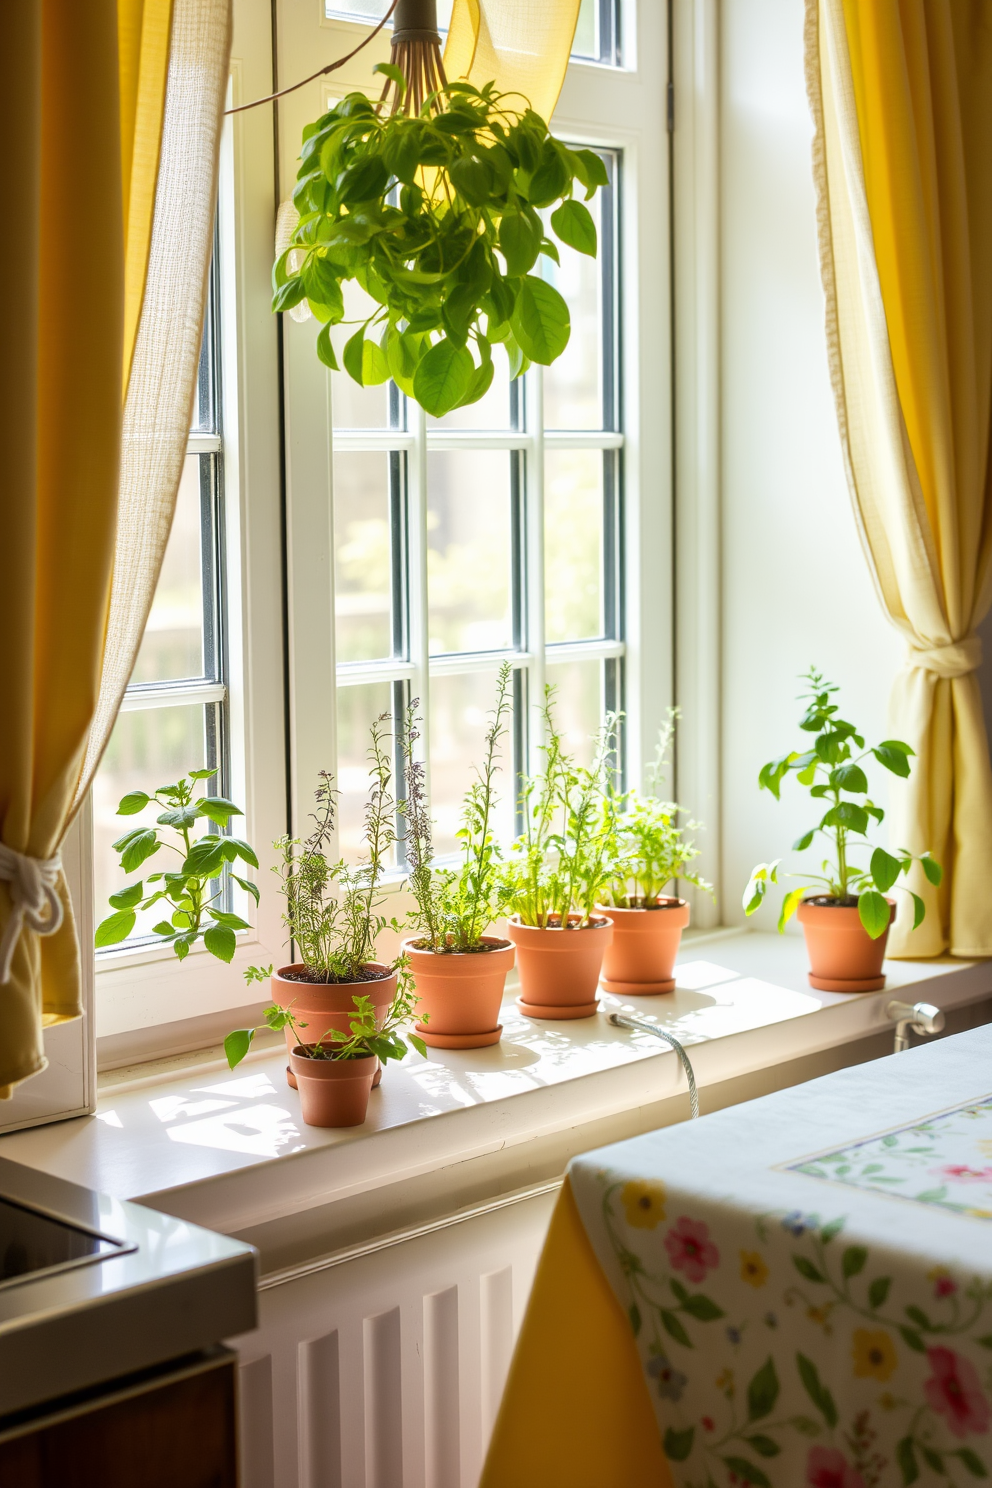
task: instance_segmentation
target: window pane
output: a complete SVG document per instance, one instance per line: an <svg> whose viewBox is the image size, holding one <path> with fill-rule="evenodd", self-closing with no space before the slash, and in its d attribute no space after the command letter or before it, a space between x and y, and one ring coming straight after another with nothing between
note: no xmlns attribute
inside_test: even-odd
<svg viewBox="0 0 992 1488"><path fill-rule="evenodd" d="M210 480L211 455L186 455L173 523L153 603L131 681L136 683L174 680L204 675L203 636L203 599L201 561L201 479Z"/></svg>
<svg viewBox="0 0 992 1488"><path fill-rule="evenodd" d="M389 471L391 456L380 452L340 452L334 458L335 605L337 661L349 662L389 657L392 653L391 612L391 561Z"/></svg>
<svg viewBox="0 0 992 1488"><path fill-rule="evenodd" d="M430 685L431 791L435 827L434 844L436 854L451 854L460 850L455 836L461 824L462 800L482 764L485 735L491 724L496 698L496 673L491 672L432 677ZM500 743L500 768L496 786L498 799L493 825L500 840L507 841L512 837L515 785L513 776L512 713L506 714L506 733Z"/></svg>
<svg viewBox="0 0 992 1488"><path fill-rule="evenodd" d="M578 640L602 635L603 456L596 450L574 451L555 450L545 453L545 624L548 643Z"/></svg>
<svg viewBox="0 0 992 1488"><path fill-rule="evenodd" d="M390 0L336 0L325 0L324 13L327 18L371 22L380 21L388 9ZM452 8L452 0L437 0L437 19L439 28L446 31L449 26Z"/></svg>
<svg viewBox="0 0 992 1488"><path fill-rule="evenodd" d="M560 267L542 256L543 276L558 289L568 304L571 322L571 336L565 353L544 371L544 396L545 424L549 429L590 429L603 427L603 356L601 270L600 259L593 259L561 244L559 248L561 262ZM588 204L601 238L601 198L598 193Z"/></svg>
<svg viewBox="0 0 992 1488"><path fill-rule="evenodd" d="M332 374L331 403L333 427L342 429L389 427L389 383L361 388L343 369L344 346L365 319L380 307L353 279L343 283L345 318L343 323L332 328L331 338L341 371ZM377 340L381 330L379 326L372 335ZM321 328L311 325L314 335Z"/></svg>
<svg viewBox="0 0 992 1488"><path fill-rule="evenodd" d="M391 684L387 682L337 688L337 721L338 759L336 786L339 792L338 803L339 854L353 862L364 853L364 814L370 787L369 764L370 726L379 715L392 712ZM386 726L391 754L393 726L391 720ZM297 835L304 835L310 826L309 822L297 828ZM395 796L395 780L391 794Z"/></svg>
<svg viewBox="0 0 992 1488"><path fill-rule="evenodd" d="M428 455L429 620L431 653L502 649L512 645L510 569L511 537L510 457L506 451L434 451Z"/></svg>
<svg viewBox="0 0 992 1488"><path fill-rule="evenodd" d="M511 429L509 364L505 351L498 345L493 347L494 374L492 383L486 395L476 403L453 411L440 419L428 417L427 428L454 428L470 430Z"/></svg>
<svg viewBox="0 0 992 1488"><path fill-rule="evenodd" d="M572 56L596 60L600 59L600 48L598 34L598 18L599 0L581 0L578 17L572 48Z"/></svg>
<svg viewBox="0 0 992 1488"><path fill-rule="evenodd" d="M566 749L582 764L590 764L594 754L596 737L603 721L602 663L597 660L551 664L546 666L546 681L554 687L553 715L563 735Z"/></svg>
<svg viewBox="0 0 992 1488"><path fill-rule="evenodd" d="M141 790L150 794L162 785L172 784L193 769L215 765L213 741L207 739L207 715L215 713L212 706L189 704L120 713L93 783L95 916L97 924L113 912L107 897L137 878L123 873L111 844L131 828L153 824L161 809L153 803L138 815L121 817L116 814L120 799L129 792ZM180 860L174 854L162 848L138 870L140 876L176 867ZM170 916L161 902L139 918L132 938L147 934L155 923Z"/></svg>

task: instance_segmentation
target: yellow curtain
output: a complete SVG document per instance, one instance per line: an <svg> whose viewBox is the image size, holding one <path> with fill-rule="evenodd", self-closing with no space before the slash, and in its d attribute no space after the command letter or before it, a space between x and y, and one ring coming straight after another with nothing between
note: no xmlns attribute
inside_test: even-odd
<svg viewBox="0 0 992 1488"><path fill-rule="evenodd" d="M444 65L448 80L465 79L478 86L494 80L501 91L522 93L541 117L550 119L562 88L577 21L580 0L475 0L454 0L449 30L444 51Z"/></svg>
<svg viewBox="0 0 992 1488"><path fill-rule="evenodd" d="M659 1488L671 1488L671 1477L632 1331L591 1247L567 1178L551 1221L518 1340L479 1488Z"/></svg>
<svg viewBox="0 0 992 1488"><path fill-rule="evenodd" d="M894 788L889 840L894 847L933 851L945 866L945 883L935 892L915 870L912 886L927 900L927 919L916 933L901 913L889 945L894 955L992 955L992 772L976 672L982 654L976 628L992 604L992 497L989 460L992 340L992 7L984 0L807 0L807 83L816 126L814 161L831 370L856 519L882 605L907 642L907 655L892 695L892 731L917 751L910 779Z"/></svg>

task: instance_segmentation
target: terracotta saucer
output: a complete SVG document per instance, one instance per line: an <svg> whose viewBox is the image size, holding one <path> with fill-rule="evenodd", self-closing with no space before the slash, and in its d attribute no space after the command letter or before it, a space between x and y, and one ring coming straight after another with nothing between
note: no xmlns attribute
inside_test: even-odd
<svg viewBox="0 0 992 1488"><path fill-rule="evenodd" d="M432 1032L418 1024L416 1030L418 1034L428 1046L444 1049L465 1049L487 1047L495 1044L501 1039L502 1025L498 1025L495 1029L479 1033L447 1034Z"/></svg>
<svg viewBox="0 0 992 1488"><path fill-rule="evenodd" d="M598 999L579 1005L538 1005L527 1002L519 995L516 1000L517 1008L526 1016L537 1019L556 1020L574 1020L595 1015L599 1007Z"/></svg>
<svg viewBox="0 0 992 1488"><path fill-rule="evenodd" d="M614 981L601 977L600 985L604 992L616 995L631 996L642 996L669 993L675 990L677 980L673 979L649 983L645 982L630 982Z"/></svg>
<svg viewBox="0 0 992 1488"><path fill-rule="evenodd" d="M808 978L810 984L814 989L843 993L858 993L879 991L884 988L886 980L885 976L847 980L841 979L819 977L810 972Z"/></svg>

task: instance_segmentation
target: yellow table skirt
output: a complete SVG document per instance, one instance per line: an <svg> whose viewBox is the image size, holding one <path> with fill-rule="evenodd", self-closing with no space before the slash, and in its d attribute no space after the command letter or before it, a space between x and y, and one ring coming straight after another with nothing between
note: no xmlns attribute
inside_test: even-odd
<svg viewBox="0 0 992 1488"><path fill-rule="evenodd" d="M479 1488L671 1488L672 1482L631 1329L601 1269L587 1237L567 1178L551 1221L518 1340Z"/></svg>

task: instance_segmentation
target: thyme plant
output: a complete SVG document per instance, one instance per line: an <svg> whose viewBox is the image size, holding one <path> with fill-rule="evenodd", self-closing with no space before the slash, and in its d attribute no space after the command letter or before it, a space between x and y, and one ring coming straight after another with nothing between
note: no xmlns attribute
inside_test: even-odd
<svg viewBox="0 0 992 1488"><path fill-rule="evenodd" d="M396 995L381 1025L377 1025L375 1008L369 996L360 994L353 997L355 1012L351 1019L348 1034L333 1028L326 1029L314 1044L307 1047L310 1058L344 1060L376 1055L383 1064L391 1059L400 1060L405 1056L408 1043L422 1055L426 1056L426 1045L415 1033L399 1034L400 1026L411 1021L418 1001L409 972L401 975ZM293 1017L292 1006L273 1005L264 1010L262 1027L279 1032L289 1027L302 1045L298 1031L308 1027L307 1022ZM257 1028L232 1031L223 1042L230 1069L235 1068L250 1050Z"/></svg>
<svg viewBox="0 0 992 1488"><path fill-rule="evenodd" d="M463 857L457 870L433 866L432 824L423 762L416 758L415 746L419 736L416 698L408 707L400 737L405 768L407 797L399 804L406 823L406 850L411 890L417 903L411 921L423 936L417 947L439 954L486 951L483 935L489 925L504 914L507 889L501 874L501 856L494 828L496 802L495 778L499 768L500 742L506 732L505 720L510 706L512 671L507 661L500 668L492 720L486 733L483 762L463 799L462 824L457 834Z"/></svg>
<svg viewBox="0 0 992 1488"><path fill-rule="evenodd" d="M361 980L368 964L374 960L378 935L390 922L379 913L381 880L390 850L395 842L394 801L391 792L392 768L388 746L388 714L382 714L372 723L369 759L372 782L364 814L365 853L355 866L327 855L334 831L337 793L331 775L322 771L315 795L314 828L306 839L283 837L274 844L283 857L274 870L280 878L286 905L283 920L311 982L353 982ZM268 972L254 966L245 973L249 981L264 979Z"/></svg>
<svg viewBox="0 0 992 1488"><path fill-rule="evenodd" d="M554 688L547 686L543 714L546 738L543 773L525 778L519 794L525 822L524 831L514 844L503 874L508 910L517 915L524 926L578 930L588 926L594 909L609 878L610 822L605 809L610 791L616 717L610 714L599 734L591 767L581 766L567 752L553 713Z"/></svg>
<svg viewBox="0 0 992 1488"><path fill-rule="evenodd" d="M195 793L199 782L211 779L219 772L216 768L193 770L173 784L158 787L152 794L137 790L122 797L116 814L133 817L154 802L161 809L154 826L136 826L112 843L125 875L133 872L163 848L181 858L180 864L172 870L156 871L109 896L109 904L115 912L100 923L95 932L95 947L102 948L122 943L134 930L137 912L162 902L171 915L157 923L150 932L161 945L170 945L181 962L201 935L207 952L229 964L236 949L236 930L250 928L244 918L218 907L227 900L229 880L236 883L258 903L259 891L254 883L234 873L233 866L239 859L257 869L258 859L247 841L222 834L233 816L243 815L234 803L221 797ZM195 840L193 834L200 822L207 824L207 832Z"/></svg>
<svg viewBox="0 0 992 1488"><path fill-rule="evenodd" d="M493 344L505 346L513 378L532 361L548 365L562 353L570 336L569 311L561 295L534 270L540 255L559 260L554 238L591 257L597 254L597 231L589 209L573 195L578 183L588 199L609 180L601 157L589 149L572 150L556 139L524 98L453 81L431 94L415 112L407 107L403 74L390 63L375 68L396 84L403 104L393 113L359 93L351 93L305 128L294 202L300 214L290 246L278 257L273 270L273 311L286 311L305 299L323 327L317 338L317 356L330 367L338 368L329 327L344 320L343 283L355 279L376 303L372 313L358 324L342 352L346 372L362 386L389 379L436 417L482 398L493 380ZM540 214L551 207L548 227Z"/></svg>
<svg viewBox="0 0 992 1488"><path fill-rule="evenodd" d="M853 724L840 718L837 705L830 699L839 690L812 667L805 677L810 690L800 696L809 700L799 728L815 736L807 750L790 752L762 766L758 788L767 789L779 800L782 781L791 771L813 800L827 805L822 818L793 844L793 851L806 851L819 834L830 844L831 855L822 861L822 873L805 875L806 882L784 896L778 927L781 932L812 887L835 904L857 905L861 922L872 939L883 935L890 922L890 907L884 896L894 886L910 893L914 906L914 930L926 916L923 899L897 882L918 860L928 881L935 886L941 883L942 869L928 851L917 857L904 849L894 856L878 845L873 849L867 869L851 860L852 851L871 847L866 835L871 821L881 824L885 813L869 798L867 777L863 765L870 756L897 777L907 778L914 750L900 740L887 740L871 748ZM743 898L745 913L750 916L761 906L769 885L778 882L779 859L754 868Z"/></svg>
<svg viewBox="0 0 992 1488"><path fill-rule="evenodd" d="M642 795L633 789L606 800L611 837L609 875L602 902L618 909L656 909L668 884L678 878L712 894L712 885L687 867L700 853L684 833L697 829L699 824L691 820L680 826L677 818L685 813L676 803L663 800L657 793L663 779L679 710L670 709L668 720L660 731L653 761L645 771L648 794Z"/></svg>

